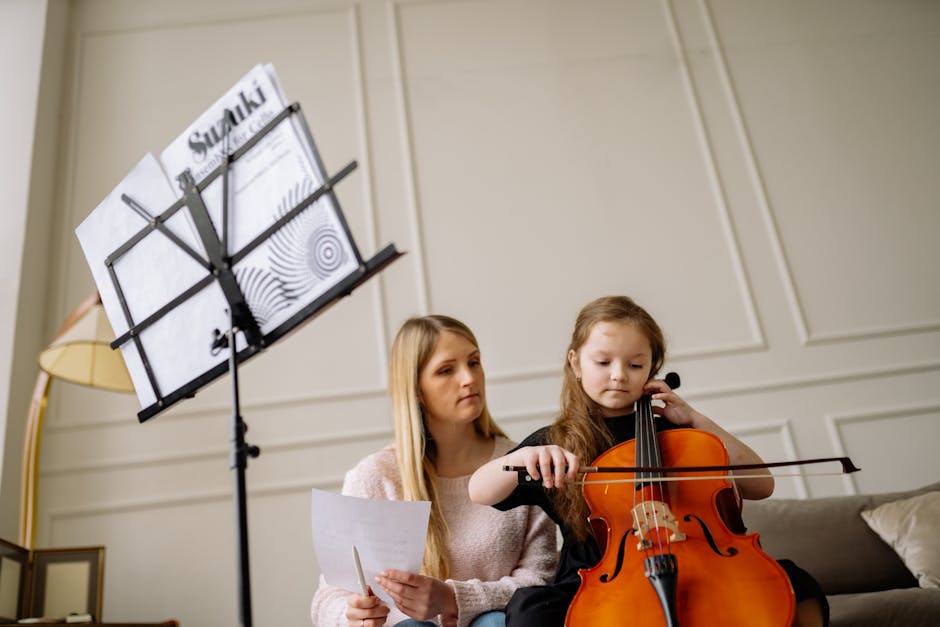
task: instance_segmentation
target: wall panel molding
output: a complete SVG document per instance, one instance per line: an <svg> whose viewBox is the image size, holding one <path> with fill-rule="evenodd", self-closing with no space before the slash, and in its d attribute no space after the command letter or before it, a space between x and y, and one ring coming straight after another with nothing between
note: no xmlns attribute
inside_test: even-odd
<svg viewBox="0 0 940 627"><path fill-rule="evenodd" d="M833 450L837 451L837 455L843 456L850 455L846 441L846 429L851 426L882 422L888 423L898 420L926 414L940 414L940 403L925 403L923 404L907 404L867 411L860 411L830 414L825 416L826 427ZM842 480L847 494L859 494L859 488L856 478L856 473L843 476ZM898 433L898 437L907 434Z"/></svg>
<svg viewBox="0 0 940 627"><path fill-rule="evenodd" d="M758 164L753 144L742 114L740 102L730 72L722 43L715 26L708 0L698 0L701 18L705 28L712 51L715 56L718 73L725 94L741 153L744 160L751 180L758 209L763 218L771 246L771 252L776 262L781 284L784 289L793 322L801 342L806 345L810 337L804 308L800 300L774 212L769 199L761 170Z"/></svg>
<svg viewBox="0 0 940 627"><path fill-rule="evenodd" d="M688 399L708 399L730 397L749 394L757 394L784 390L823 387L836 384L877 379L894 376L905 376L940 371L940 360L906 365L900 365L886 368L846 369L817 376L782 377L776 380L707 388L684 394Z"/></svg>
<svg viewBox="0 0 940 627"><path fill-rule="evenodd" d="M243 414L258 413L268 410L282 410L294 407L315 406L322 404L348 401L384 399L386 395L386 388L371 387L362 389L286 397L274 397L266 399L244 400L240 403ZM107 415L98 419L79 422L65 423L61 421L49 425L43 430L48 433L54 433L126 426L130 423L137 425L136 410L133 417L123 413ZM231 405L226 403L209 405L190 409L184 409L185 405L180 405L166 413L150 419L164 423L203 418L213 418L231 415Z"/></svg>
<svg viewBox="0 0 940 627"><path fill-rule="evenodd" d="M917 324L888 324L880 326L824 332L814 331L807 315L787 252L787 247L781 234L780 221L769 197L753 143L742 113L740 101L729 68L723 45L714 23L711 0L697 0L711 47L715 55L717 67L744 160L750 176L758 208L763 218L782 286L786 296L794 326L802 345L809 346L858 341L883 337L890 337L935 332L940 330L940 319Z"/></svg>
<svg viewBox="0 0 940 627"><path fill-rule="evenodd" d="M146 455L130 458L78 463L52 464L43 468L40 474L44 477L66 476L78 473L109 472L137 468L156 468L164 466L203 462L212 459L227 459L231 453L230 447L214 446L214 447L191 453ZM378 440L393 440L393 431L389 428L373 429L341 432L325 436L283 439L263 442L262 452L265 456L299 450L313 449Z"/></svg>
<svg viewBox="0 0 940 627"><path fill-rule="evenodd" d="M80 473L96 473L113 472L137 468L157 468L164 466L198 463L213 459L227 459L230 454L230 448L221 446L214 447L191 453L146 455L130 458L88 462L57 463L54 461L43 467L40 473L42 477L50 477L68 476ZM389 427L369 429L339 432L324 436L283 439L263 442L263 454L268 455L310 449L326 448L339 445L378 441L393 442L395 432ZM514 424L540 419L554 414L558 408L536 408L502 413L498 422L502 424Z"/></svg>
<svg viewBox="0 0 940 627"><path fill-rule="evenodd" d="M415 169L415 154L412 138L412 115L407 92L407 77L404 66L398 3L394 0L386 0L386 13L394 78L398 111L399 136L402 152L401 157L404 170L407 205L407 213L414 249L410 252L416 256L415 267L418 273L416 280L419 313L424 314L430 313L433 309L430 292L429 274L427 270L426 248L421 217L421 208L417 190L417 175Z"/></svg>
<svg viewBox="0 0 940 627"><path fill-rule="evenodd" d="M676 17L675 0L662 0L665 19L679 62L680 77L687 96L690 112L698 138L701 154L712 190L713 200L718 210L717 217L724 234L735 277L741 294L741 300L749 325L751 340L743 344L720 347L690 355L681 354L678 356L703 356L716 353L725 354L765 349L767 345L764 336L752 290L744 264L739 242L729 210L728 199L716 160L715 153L702 105L693 80L688 58L689 52L683 41ZM718 54L717 41L713 40L714 53Z"/></svg>
<svg viewBox="0 0 940 627"><path fill-rule="evenodd" d="M682 394L689 399L712 399L810 387L823 387L829 385L887 377L912 375L940 371L940 360L879 368L851 368L812 376L782 377L775 380L758 381L721 386L700 387ZM322 394L286 399L270 399L265 401L243 403L246 413L264 409L279 409L291 407L315 406L320 403L362 399L384 399L387 392L383 388L335 394ZM43 431L48 434L60 434L128 426L128 418L122 414L103 419L79 423L48 425ZM538 380L552 380L560 376L558 369L540 371L529 371L505 374L487 375L488 385ZM162 421L225 416L231 411L226 405L209 408L170 414L157 418ZM674 358L673 365L682 365Z"/></svg>
<svg viewBox="0 0 940 627"><path fill-rule="evenodd" d="M729 427L729 431L739 438L744 439L755 436L768 435L777 439L784 451L786 460L794 460L798 459L796 443L791 420L777 420L764 423L745 424ZM775 477L789 479L798 499L804 499L809 498L809 491L805 475L801 471L792 472L774 473ZM777 461L782 461L765 459L766 462Z"/></svg>
<svg viewBox="0 0 940 627"><path fill-rule="evenodd" d="M66 507L47 510L43 515L44 523L41 528L48 529L50 538L54 533L55 526L65 524L70 520L75 519L163 509L205 505L211 503L230 505L233 497L230 489L196 492L161 498L117 501L86 505L79 507ZM323 490L336 491L342 486L343 476L322 477L312 481L279 482L257 487L247 489L248 499L293 494L304 494L315 488Z"/></svg>

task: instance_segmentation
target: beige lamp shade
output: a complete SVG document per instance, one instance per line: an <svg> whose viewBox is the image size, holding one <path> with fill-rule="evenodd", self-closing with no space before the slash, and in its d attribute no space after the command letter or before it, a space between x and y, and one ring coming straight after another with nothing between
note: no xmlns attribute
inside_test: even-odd
<svg viewBox="0 0 940 627"><path fill-rule="evenodd" d="M120 351L111 349L110 344L115 336L101 303L97 301L71 326L53 340L51 344L39 354L39 364L42 369L57 378L74 383L116 391L132 392L134 388Z"/></svg>

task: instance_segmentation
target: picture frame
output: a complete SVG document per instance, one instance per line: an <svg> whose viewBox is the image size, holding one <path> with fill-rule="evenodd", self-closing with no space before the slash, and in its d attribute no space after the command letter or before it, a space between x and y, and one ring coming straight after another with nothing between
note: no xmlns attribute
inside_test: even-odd
<svg viewBox="0 0 940 627"><path fill-rule="evenodd" d="M102 622L104 561L104 546L95 547L44 549L34 551L32 569L32 588L26 607L26 615L38 617L46 616L63 617L71 613L90 614L95 622Z"/></svg>
<svg viewBox="0 0 940 627"><path fill-rule="evenodd" d="M29 551L10 542L0 539L0 624L14 624L22 614L28 591Z"/></svg>

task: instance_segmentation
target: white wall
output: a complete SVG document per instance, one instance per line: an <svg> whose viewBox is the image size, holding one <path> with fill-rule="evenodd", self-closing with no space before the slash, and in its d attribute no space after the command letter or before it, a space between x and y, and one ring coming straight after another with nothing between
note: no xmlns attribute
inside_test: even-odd
<svg viewBox="0 0 940 627"><path fill-rule="evenodd" d="M20 450L22 446L22 426L16 422L26 410L30 390L11 389L15 368L27 368L28 364L13 360L18 346L31 353L39 346L28 331L18 305L22 288L23 264L29 195L47 3L43 0L3 0L0 4L0 58L7 60L0 65L0 83L3 87L0 108L0 137L4 138L0 158L0 217L3 223L0 229L0 290L0 505L0 538L17 539L20 480Z"/></svg>
<svg viewBox="0 0 940 627"><path fill-rule="evenodd" d="M72 231L146 151L158 151L253 64L272 61L290 98L300 101L330 171L356 158L361 166L338 190L346 215L364 255L392 241L409 254L347 300L241 369L243 412L262 454L248 469L255 622L303 626L317 572L309 537L309 487L337 489L346 468L392 436L384 391L386 346L404 316L433 310L467 320L481 338L494 415L518 438L548 421L557 405L558 374L572 319L583 302L605 293L631 293L661 321L672 345L669 367L682 373L684 396L774 460L849 454L864 471L852 478L797 477L779 481L778 496L815 496L900 489L936 480L940 471L933 449L940 433L940 297L929 275L939 262L936 163L940 129L935 123L938 5L929 2L744 0L438 1L277 0L260 8L253 2L74 0L71 5L53 241L58 252L47 288L49 332L94 286ZM140 426L134 398L59 385L51 397L42 463L40 545L106 544L106 620L180 618L183 625L229 625L237 623L234 530L228 462L228 381L222 379L193 399Z"/></svg>

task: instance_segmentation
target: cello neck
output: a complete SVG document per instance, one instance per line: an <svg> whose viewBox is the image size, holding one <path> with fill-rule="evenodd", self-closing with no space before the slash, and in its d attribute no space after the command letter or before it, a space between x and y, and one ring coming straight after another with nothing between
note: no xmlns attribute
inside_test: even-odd
<svg viewBox="0 0 940 627"><path fill-rule="evenodd" d="M637 465L643 467L662 467L661 456L652 409L650 395L644 395L636 401L635 424L635 447ZM652 483L664 476L661 471L637 473L637 479L649 479ZM638 482L636 486L641 487L643 483Z"/></svg>

